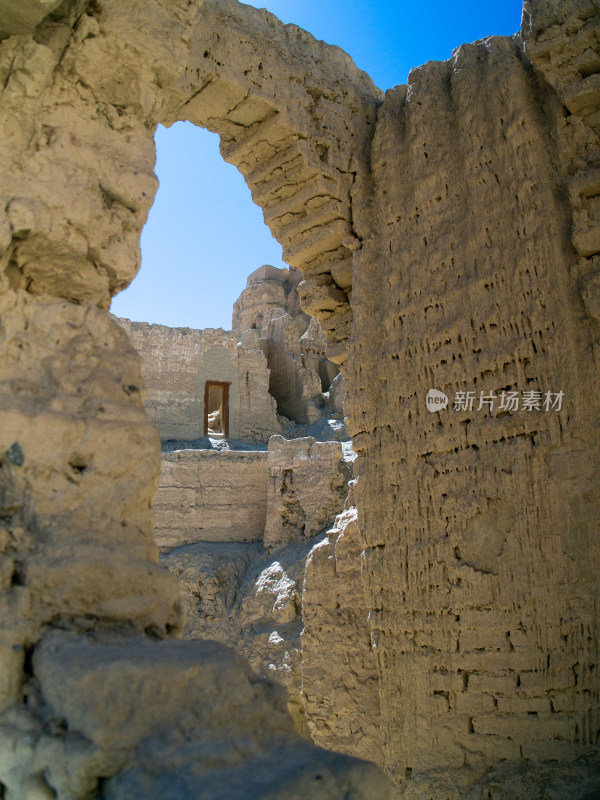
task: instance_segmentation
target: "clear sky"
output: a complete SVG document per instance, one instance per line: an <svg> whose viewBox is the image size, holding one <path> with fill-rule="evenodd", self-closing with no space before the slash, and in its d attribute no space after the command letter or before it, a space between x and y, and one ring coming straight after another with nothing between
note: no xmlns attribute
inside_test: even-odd
<svg viewBox="0 0 600 800"><path fill-rule="evenodd" d="M160 125L155 138L157 150L156 172L161 183L141 238L142 268L129 288L116 297L110 310L119 316L173 326L231 328L231 307L245 286L247 275L266 262L282 268L281 249L263 222L261 209L252 203L250 192L236 168L224 162L219 153L217 136L187 123L177 123L168 130ZM510 35L519 30L522 0L431 0L427 3L402 0L258 0L247 4L267 8L284 22L298 24L319 38L343 48L383 91L406 81L410 69L431 60L446 60L457 46L493 34Z"/></svg>

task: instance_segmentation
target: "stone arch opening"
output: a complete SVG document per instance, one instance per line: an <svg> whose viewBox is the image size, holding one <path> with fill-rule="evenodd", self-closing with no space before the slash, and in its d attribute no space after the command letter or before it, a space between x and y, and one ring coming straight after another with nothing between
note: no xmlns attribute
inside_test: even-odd
<svg viewBox="0 0 600 800"><path fill-rule="evenodd" d="M280 246L264 223L261 210L252 200L246 183L237 169L223 160L219 152L219 136L189 122L177 122L169 128L158 125L155 136L157 158L155 170L160 184L141 236L141 268L130 286L113 298L111 312L117 316L175 327L231 329L231 307L246 283L248 275L260 264L269 263L283 269Z"/></svg>
<svg viewBox="0 0 600 800"><path fill-rule="evenodd" d="M382 94L345 53L266 13L230 0L207 0L200 4L122 3L106 0L92 4L61 4L26 41L9 39L4 50L17 78L7 77L1 104L11 124L11 168L4 171L3 192L7 199L0 212L0 244L10 266L3 286L21 294L10 311L26 329L27 316L55 317L63 338L54 340L53 359L62 366L62 341L78 366L52 380L64 408L78 408L92 438L97 431L106 459L124 447L123 425L129 424L140 441L130 451L146 454L128 467L127 480L117 485L100 471L101 456L86 474L88 490L106 491L102 514L81 523L72 510L94 507L71 499L74 483L65 488L63 511L53 510L52 525L62 518L64 530L96 530L103 550L106 530L119 529L124 544L130 531L139 560L139 573L146 581L145 560L153 554L150 502L158 466L156 434L143 412L136 356L107 314L111 298L131 282L139 266L139 236L156 191L154 133L158 124L186 120L220 134L223 158L238 166L288 262L304 272L303 298L310 314L318 314L331 347L331 359L344 361L350 317L351 261L364 233L354 227L352 205L368 181L369 146ZM158 598L163 588L148 586L148 607L132 625L175 626L173 596ZM51 523L45 504L45 490L32 479L29 506L38 530ZM64 418L70 438L67 459L77 450L81 432ZM56 448L45 474L64 475L61 452ZM48 397L41 376L31 386L31 396ZM90 394L87 406L75 386L75 374ZM105 612L88 601L89 613L104 619ZM57 619L69 603L57 600ZM98 355L115 351L109 362ZM39 335L30 325L28 337Z"/></svg>
<svg viewBox="0 0 600 800"><path fill-rule="evenodd" d="M440 770L461 781L499 759L571 758L594 744L598 671L585 649L594 638L597 599L591 566L598 561L592 540L574 548L572 538L598 517L594 485L596 407L581 388L595 384L591 320L582 320L582 301L597 320L596 279L576 285L596 247L586 210L598 179L592 164L580 158L591 141L582 125L593 124L591 74L574 81L573 63L595 65L566 46L561 26L570 34L598 21L528 0L524 36L534 66L549 73L542 110L539 78L517 40L491 40L459 49L454 63L420 70L409 88L392 92L379 118L372 181L376 222L362 262L376 263L381 283L363 295L352 390L357 432L363 391L362 477L355 497L369 512L362 545L370 574L372 639L379 647L386 764L438 782ZM379 96L343 55L267 15L224 0L203 3L101 0L92 4L65 3L34 32L3 43L2 117L6 132L0 216L2 259L2 484L7 608L1 655L6 668L1 701L17 707L7 729L20 763L0 775L14 796L57 794L74 776L45 733L74 730L94 744L72 750L78 764L89 758L90 782L80 787L86 797L139 753L136 714L121 727L113 709L131 709L131 697L163 697L163 703L139 703L157 712L143 732L186 730L190 741L207 741L188 725L211 706L226 720L229 707L219 707L227 685L189 679L203 653L213 660L214 649L143 639L164 637L180 624L177 586L155 564L150 503L157 479L158 441L142 407L138 361L124 334L102 309L135 273L139 233L154 192L152 133L159 121L186 118L220 132L224 154L237 162L289 253L306 275L305 306L318 311L342 361L343 331L348 329L352 255L368 232L367 154ZM554 307L568 337L547 336L533 355L527 335L517 337L519 366L529 381L565 378L573 394L565 421L491 440L488 424L472 425L464 451L450 450L443 425L426 453L432 420L407 405L406 428L399 437L396 407L399 386L383 381L372 353L413 379L401 397L414 403L428 380L429 349L398 347L397 308L420 287L408 285L424 243L410 231L412 194L397 179L430 192L435 170L448 166L446 125L437 127L437 157L429 147L428 174L413 154L440 109L469 133L454 160L456 202L444 212L441 242L451 250L461 229L465 237L454 255L468 263L474 287L482 276L473 254L489 238L492 264L514 251L511 279L536 273L539 293L522 292L522 318ZM495 338L520 327L508 280L492 296L500 325L480 316L483 347L468 354L476 379L481 376L479 356L512 369L516 340ZM500 175L485 184L507 193L497 204L481 202L480 238L464 211L472 164L489 154L491 124L500 144ZM499 519L508 531L501 575L473 569L464 553L464 526L476 539ZM437 474L438 498L453 472L477 481L461 509L450 509L445 533L439 504L422 502L421 486ZM491 701L486 725L482 694L464 675L482 674L481 661L501 684L507 712ZM439 343L438 311L423 321L421 297L402 323L426 345ZM282 746L282 758L299 750L301 766L293 772L283 760L282 772L306 797L314 771L302 748ZM490 113L498 85L510 87L502 99L519 125L501 131ZM523 721L539 711L521 706L523 688L555 713L531 719L543 738L532 742ZM452 295L461 343L476 326L459 290ZM564 118L559 100L573 112L574 149L553 135ZM431 715L416 713L431 687L444 723L431 726ZM133 794L145 768L135 762L118 797ZM230 661L230 673L256 699L259 686ZM381 308L381 287L398 272L398 253L406 269ZM490 597L500 614L491 626L478 615ZM281 734L280 708L260 766ZM570 530L572 508L587 508L581 529ZM420 277L438 297L445 292L426 270ZM348 794L349 762L331 762L341 776ZM114 703L115 669L123 676L124 693ZM105 731L117 731L117 745L102 749ZM493 240L490 232L508 208L511 212ZM570 186L572 209L555 190ZM397 580L392 592L385 591L392 564ZM409 514L399 522L398 508L407 496ZM515 176L515 154L530 171ZM574 251L564 246L574 218ZM261 725L274 705L265 694ZM385 338L371 321L383 313ZM364 796L382 795L367 781ZM552 663L540 659L552 642ZM514 203L519 193L538 202ZM448 695L465 703L449 709ZM420 444L406 453L401 440ZM449 596L457 612L445 614ZM557 705L547 691L558 686ZM415 629L416 607L424 626Z"/></svg>
<svg viewBox="0 0 600 800"><path fill-rule="evenodd" d="M329 357L338 364L345 362L351 318L352 258L368 231L358 226L352 203L365 201L369 175L369 150L382 93L342 50L319 41L294 25L284 25L271 14L231 0L206 0L200 5L163 6L159 2L122 9L114 0L106 0L92 7L64 6L49 17L31 50L38 76L28 89L24 142L36 142L36 154L21 171L6 181L5 193L14 199L6 212L13 239L14 282L34 294L47 294L108 309L111 298L131 283L140 265L139 237L156 191L154 135L157 125L186 120L220 135L222 157L239 168L275 239L283 246L283 261L303 272L302 301L306 312L318 318L329 345ZM78 86L57 118L50 96L66 87ZM22 99L19 94L9 112L25 120ZM60 63L66 35L69 43L67 60ZM70 186L68 195L55 193L55 185ZM29 178L36 191L23 190ZM49 103L40 107L40 99L48 93ZM35 179L41 172L46 177L42 185Z"/></svg>
<svg viewBox="0 0 600 800"><path fill-rule="evenodd" d="M182 119L219 134L222 158L237 167L249 186L254 202L261 207L266 224L283 249L283 261L304 273L301 294L304 309L319 320L329 344L329 358L339 364L345 363L351 315L349 301L352 283L352 253L360 247L361 233L353 228L352 198L366 175L370 138L381 93L342 51L318 41L294 25L283 26L272 14L232 2L220 3L213 0L203 5L201 22L192 29L185 68L175 81L158 121L166 125Z"/></svg>

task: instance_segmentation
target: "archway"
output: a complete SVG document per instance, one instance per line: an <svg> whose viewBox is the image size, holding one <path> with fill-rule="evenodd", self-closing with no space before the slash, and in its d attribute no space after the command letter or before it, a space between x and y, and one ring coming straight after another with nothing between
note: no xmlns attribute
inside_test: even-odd
<svg viewBox="0 0 600 800"><path fill-rule="evenodd" d="M318 314L341 362L350 318L351 262L370 231L370 246L360 261L366 275L375 262L387 292L383 340L372 321L381 310L377 291L365 291L355 361L355 416L364 466L356 501L382 497L365 526L373 610L370 622L386 667L382 684L389 763L411 774L414 767L452 772L448 752L464 777L466 748L455 749L461 739L504 732L512 747L513 711L495 727L477 726L482 696L467 679L481 664L473 630L488 628L491 671L500 652L517 658L529 688L549 702L545 639L555 637L555 676L568 664L569 682L553 712L574 755L589 743L598 726L576 724L567 709L586 692L597 697L597 669L571 670L580 653L581 632L592 643L598 597L589 568L597 559L593 536L576 545L580 532L560 529L575 507L597 521L597 495L586 480L594 474L597 408L581 388L594 385L592 328L581 303L597 316L593 272L578 284L595 245L589 230L566 248L573 218L583 225L598 177L581 156L597 147L579 112L591 109L596 62L563 42L582 43L598 19L574 3L554 8L529 0L524 35L533 65L517 41L493 40L459 49L453 63L421 69L409 88L392 92L379 118L371 185L366 167L379 94L342 53L265 14L228 1L103 2L62 4L30 35L4 41L2 117L5 132L0 229L2 256L2 523L7 613L0 651L5 668L1 699L15 706L17 722L3 728L20 763L0 780L20 781L13 793L58 794L43 782L71 781L70 765L88 763L86 794L123 767L122 731L112 712L138 698L173 690L151 721L163 731L185 731L185 750L201 739L189 725L190 692L206 685L195 678L200 650L155 642L179 626L177 587L154 564L151 505L158 467L158 440L142 409L138 360L105 308L137 271L139 232L155 191L152 135L158 123L186 119L220 133L224 155L244 173L290 263L305 271L305 307ZM567 378L572 398L568 419L491 438L489 426L435 424L416 403L431 376L429 354L439 348L454 306L460 356L467 353L476 379L512 366L517 342L520 368L530 382ZM482 567L470 587L472 565L453 547L469 520L474 541L496 512L497 498L524 509L503 515L514 549L507 581ZM445 258L440 270L419 272L427 239L413 229L413 196L396 176L426 194L438 180L442 188L425 217L436 230ZM480 250L499 263L505 260L508 242L514 256L506 282L484 284L494 314L476 319L463 300L465 276L481 281ZM550 336L535 351L519 325L551 308L565 324L566 340ZM444 726L414 712L431 688L445 718L449 697L469 689L463 711ZM465 503L448 511L443 482L457 469L477 482ZM500 626L473 620L484 597L486 606L501 607ZM529 287L535 274L535 292L522 292L515 312L509 288L518 277ZM107 703L115 671L128 689L116 705ZM117 746L101 750L107 739L91 741L106 723L116 732ZM456 593L451 636L438 610ZM516 615L515 592L534 622L530 636ZM305 758L286 773L291 781L313 774ZM233 666L230 673L256 699L258 686ZM435 374L455 382L453 351ZM447 130L461 131L463 148L449 154ZM65 726L72 723L78 735L69 765ZM475 163L489 194L471 195ZM403 402L409 432L396 429L398 397ZM414 608L420 608L427 637L414 636ZM409 512L398 528L398 509L413 485ZM405 385L386 380L405 358ZM368 187L375 189L373 230L368 229ZM575 123L555 137L563 122L563 97ZM348 762L332 764L348 792ZM410 280L418 273L424 289L403 315L407 298L422 290ZM279 710L263 693L264 721ZM432 609L438 617L440 637L430 640ZM441 279L451 274L462 285L450 293ZM421 486L436 487L441 503L424 496ZM442 178L453 161L453 195ZM423 308L423 296L431 291L442 301ZM195 709L219 708L194 694ZM555 743L553 718L541 744ZM418 765L406 745L421 759L429 747L432 759ZM439 144L423 152L425 131ZM491 745L489 760L511 751ZM219 658L208 651L212 672L219 672ZM518 699L516 675L506 700ZM528 557L535 547L540 555L531 571ZM496 114L498 96L511 116ZM502 483L491 464L504 464ZM433 665L430 645L444 658ZM444 192L452 195L451 209L442 205ZM387 592L391 564L397 580ZM487 768L476 750L473 766ZM479 324L481 348L471 337ZM385 503L382 486L395 487ZM574 81L573 63L584 66ZM365 795L377 794L366 780ZM574 262L579 247L585 263Z"/></svg>
<svg viewBox="0 0 600 800"><path fill-rule="evenodd" d="M182 119L220 134L222 157L237 167L249 185L254 201L262 208L266 224L282 246L284 262L303 271L302 299L307 312L319 319L329 345L330 359L343 364L351 317L348 297L352 284L352 253L360 247L361 233L353 228L352 200L367 175L368 149L376 114L382 95L369 78L358 70L346 54L314 38L294 25L283 26L272 15L238 3L209 0L195 18L182 25L188 42L176 65L171 58L160 66L170 75L154 108L156 121L168 126ZM140 36L134 29L125 33L114 10L105 20L123 42L123 55L139 49ZM122 77L112 76L120 85L133 65L123 64L123 58L110 69L119 69ZM101 83L112 83L111 76L105 76ZM159 41L152 42L160 54Z"/></svg>
<svg viewBox="0 0 600 800"><path fill-rule="evenodd" d="M141 236L141 268L129 287L112 298L111 311L116 316L179 328L203 329L208 328L229 330L232 326L232 306L246 285L248 275L265 262L282 269L281 248L264 223L261 209L253 203L248 186L236 167L224 161L219 152L219 136L188 122L177 122L169 128L159 125L154 136L157 156L155 171L159 181L159 187Z"/></svg>
<svg viewBox="0 0 600 800"><path fill-rule="evenodd" d="M0 651L9 676L2 697L26 714L21 686L35 673L41 698L61 710L62 698L53 693L55 666L86 678L94 664L104 664L93 684L100 728L105 725L101 680L115 664L125 677L135 672L152 698L160 682L170 692L153 729L176 730L179 717L202 702L195 694L190 705L188 664L219 672L220 655L172 642L150 643L167 636L180 626L179 591L173 578L157 568L151 505L158 477L158 438L143 410L139 360L121 329L106 313L112 296L130 283L139 265L139 235L156 191L153 135L157 125L186 119L220 133L223 154L243 172L289 262L304 269L326 307L330 335L342 352L348 324L346 289L350 287L349 257L358 240L352 228L352 186L366 171L366 151L379 94L344 54L293 28L285 28L268 14L230 2L122 3L104 0L96 4L62 3L34 32L2 43L9 68L1 100L3 120L10 121L2 185L7 198L0 211L0 244L3 256L3 335L14 357L3 361L3 426L2 496L8 500L15 573L7 590L14 610ZM0 781L11 781L18 796L25 785L45 794L70 779L49 752L34 763L29 756ZM344 792L374 776L352 777L349 761L291 744L284 770L289 778L327 760L330 777ZM281 743L280 701L253 686L246 672L228 664L230 678L261 703L261 730L270 717L277 718L277 742ZM124 755L97 758L94 747L81 757L89 769L82 794L94 791L100 768L103 781L123 769ZM90 699L84 688L69 693L76 703ZM159 705L141 703L135 713L154 712ZM108 630L120 639L117 646L102 638Z"/></svg>

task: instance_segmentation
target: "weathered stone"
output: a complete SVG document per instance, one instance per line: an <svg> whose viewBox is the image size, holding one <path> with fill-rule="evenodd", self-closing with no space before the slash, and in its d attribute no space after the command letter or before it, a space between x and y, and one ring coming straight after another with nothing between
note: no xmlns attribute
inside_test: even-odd
<svg viewBox="0 0 600 800"><path fill-rule="evenodd" d="M356 567L360 565L360 546L356 509L350 508L339 515L323 541L315 545L308 556L302 600L304 630L302 634L302 694L307 721L313 740L321 746L356 755L382 764L382 748L377 658L371 643L367 618L368 612L365 592Z"/></svg>
<svg viewBox="0 0 600 800"><path fill-rule="evenodd" d="M352 473L344 461L341 444L337 442L317 442L311 437L286 441L282 436L274 436L269 440L268 463L267 515L264 542L266 548L279 547L293 541L301 541L323 531L342 509L347 495L347 483Z"/></svg>
<svg viewBox="0 0 600 800"><path fill-rule="evenodd" d="M159 562L176 576L179 584L183 590L183 603L185 615L182 637L189 639L212 639L239 646L239 642L226 634L232 609L252 561L263 556L262 543L199 542L194 544L177 547L162 553Z"/></svg>
<svg viewBox="0 0 600 800"><path fill-rule="evenodd" d="M4 38L9 35L21 35L31 33L41 20L60 5L60 0L3 0L0 4L0 37Z"/></svg>
<svg viewBox="0 0 600 800"><path fill-rule="evenodd" d="M587 158L597 158L597 147L574 120L570 150L566 150L563 112L554 93L524 57L520 41L494 38L459 48L449 62L428 64L411 72L409 85L386 93L371 151L375 197L362 211L376 221L355 257L352 289L353 331L345 410L357 455L357 497L371 632L379 656L384 762L396 773L406 797L451 796L441 786L474 782L498 759L519 760L528 741L528 757L569 759L596 746L593 730L582 714L558 712L551 722L492 709L482 694L490 693L501 675L506 692L504 706L522 693L542 699L558 688L572 695L591 691L589 668L582 669L583 683L575 686L574 665L597 660L585 643L596 639L594 572L598 571L597 520L598 493L588 478L599 471L595 339L578 295L578 257L568 241L571 209L556 183L564 187L575 144L587 141ZM578 18L578 4L555 3L561 29L535 30L526 47L535 54L556 33L558 53L570 40L569 26L598 32L597 8ZM562 410L503 413L497 408L502 390L532 390L564 392ZM450 398L449 408L430 414L424 400L430 387L444 391ZM458 391L474 391L475 406L454 410L452 401ZM480 393L497 396L494 408L479 403ZM460 675L465 681L464 695L451 687ZM556 65L551 54L543 66L550 76ZM597 708L588 695L587 712L596 720ZM433 674L446 676L446 684L432 686ZM558 170L552 152L563 156ZM527 3L541 12L545 3ZM391 235L378 238L386 225Z"/></svg>
<svg viewBox="0 0 600 800"><path fill-rule="evenodd" d="M73 305L60 299L33 297L21 291L4 294L0 350L4 365L0 381L0 452L4 453L0 477L0 522L7 535L3 550L14 559L14 575L7 595L22 605L27 592L27 609L9 616L16 628L24 624L29 639L38 624L75 615L135 623L141 627L177 626L178 590L168 575L156 569L156 549L151 532L150 502L157 480L158 437L143 412L138 357L120 327L98 309ZM122 547L128 547L128 563L120 556Z"/></svg>
<svg viewBox="0 0 600 800"><path fill-rule="evenodd" d="M182 635L186 638L210 638L232 646L246 657L257 674L275 680L288 689L287 703L297 732L310 740L301 692L301 659L300 636L302 629L302 589L306 559L311 543L294 544L266 555L261 544L202 543L173 549L161 557L161 563L175 575L183 589L185 619Z"/></svg>
<svg viewBox="0 0 600 800"><path fill-rule="evenodd" d="M344 403L346 395L346 385L343 374L340 372L333 380L330 386L329 393L329 405L333 413L343 414L344 410Z"/></svg>
<svg viewBox="0 0 600 800"><path fill-rule="evenodd" d="M21 686L25 679L24 666L24 657L25 653L23 644L18 637L7 632L0 631L0 712L21 700Z"/></svg>
<svg viewBox="0 0 600 800"><path fill-rule="evenodd" d="M321 385L323 392L328 392L332 382L339 373L339 367L327 359L327 342L323 333L320 325L316 317L312 317L309 325L306 331L301 336L302 357L303 363L306 367L316 372L321 380Z"/></svg>
<svg viewBox="0 0 600 800"><path fill-rule="evenodd" d="M245 331L252 328L262 332L262 325L266 312L272 309L282 309L298 320L305 328L309 320L306 314L301 311L297 286L303 276L298 270L280 269L268 265L264 265L252 273L247 280L247 287L233 305L232 328L240 336Z"/></svg>
<svg viewBox="0 0 600 800"><path fill-rule="evenodd" d="M278 413L297 423L311 424L318 420L321 414L320 405L322 401L323 386L319 374L305 364L300 336L302 331L296 319L279 309L273 309L265 315L263 323L263 340L270 371L269 391L276 400Z"/></svg>
<svg viewBox="0 0 600 800"><path fill-rule="evenodd" d="M88 769L92 772L104 761L97 777L109 782L102 794L107 798L150 797L163 787L169 797L181 796L184 787L198 797L264 797L265 782L273 777L267 762L269 754L277 751L286 766L279 786L270 784L270 790L280 797L289 781L298 781L310 795L327 797L332 790L342 792L354 782L364 798L368 787L381 783L377 790L386 793L385 784L370 765L359 765L334 754L325 757L293 733L289 718L284 712L284 696L279 687L256 678L240 657L215 642L154 643L130 639L101 641L79 637L49 636L36 652L35 665L49 720L59 720L67 733L75 733L94 746L89 750ZM46 766L45 783L53 787L52 764ZM326 773L325 788L321 789L317 774L320 765ZM181 770L181 756L186 751L185 762L195 766ZM126 770L120 771L127 754L130 762ZM255 763L254 775L247 772L248 763ZM355 772L355 778L344 776L347 769ZM232 736L239 737L232 748Z"/></svg>
<svg viewBox="0 0 600 800"><path fill-rule="evenodd" d="M215 435L249 441L265 440L282 429L275 415L275 399L278 414L296 423L311 424L318 420L323 410L323 392L327 391L339 368L327 359L327 343L317 320L301 312L298 305L297 278L290 276L290 272L265 265L254 272L248 279L248 286L234 306L234 333L217 330L191 330L119 320L144 361L143 373L147 389L145 407L158 428L162 439L194 442L203 437Z"/></svg>

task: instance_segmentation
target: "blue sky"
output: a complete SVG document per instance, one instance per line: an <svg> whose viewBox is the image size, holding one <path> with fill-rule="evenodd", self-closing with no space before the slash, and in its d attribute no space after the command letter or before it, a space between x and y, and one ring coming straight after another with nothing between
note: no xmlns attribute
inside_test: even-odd
<svg viewBox="0 0 600 800"><path fill-rule="evenodd" d="M169 129L159 126L155 139L157 148L156 172L161 184L142 235L142 268L129 288L116 297L110 310L119 316L173 326L200 328L215 327L231 328L231 307L245 286L247 274L265 263L282 266L281 249L263 222L261 209L254 205L245 182L235 168L222 160L218 150L218 137L188 123L178 123ZM259 0L247 4L267 8L284 22L296 23L317 37L346 50L383 90L406 82L409 70L427 61L448 59L457 46L492 34L511 35L520 28L521 0L431 0L427 3L401 0Z"/></svg>

